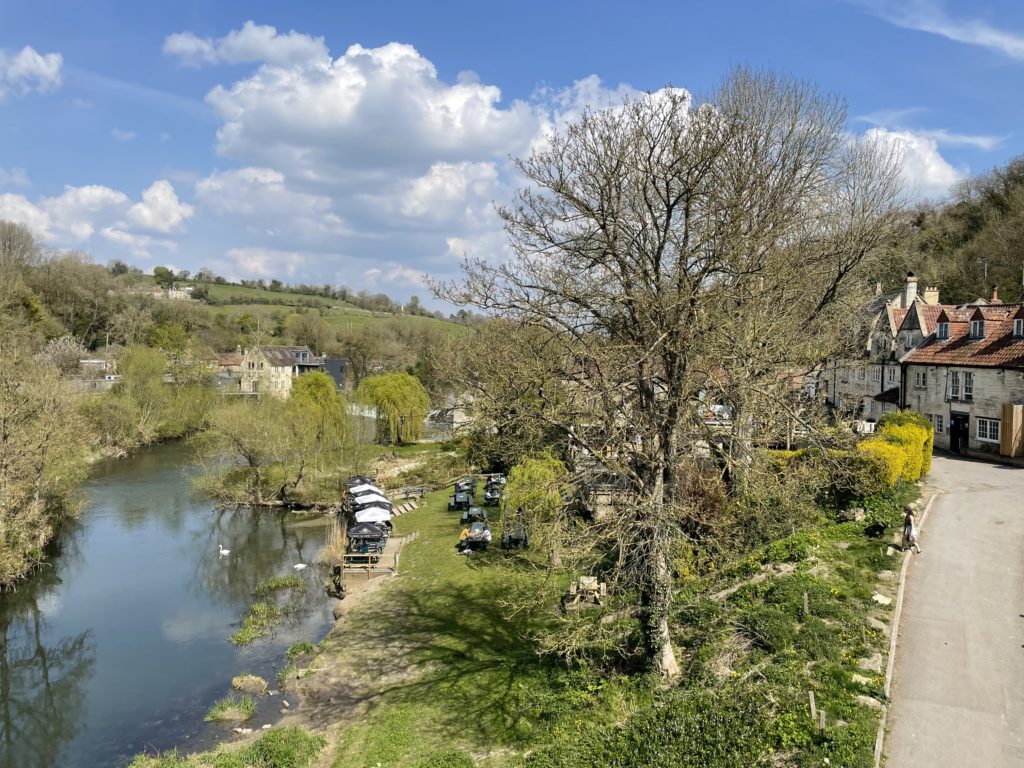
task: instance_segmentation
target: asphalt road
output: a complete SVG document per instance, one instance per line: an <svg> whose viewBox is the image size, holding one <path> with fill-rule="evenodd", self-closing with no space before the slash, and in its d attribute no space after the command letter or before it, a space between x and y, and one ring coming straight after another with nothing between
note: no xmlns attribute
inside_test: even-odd
<svg viewBox="0 0 1024 768"><path fill-rule="evenodd" d="M886 751L888 768L980 767L1024 766L1024 469L936 455L929 483L938 491L921 536L922 553L910 563L897 649Z"/></svg>

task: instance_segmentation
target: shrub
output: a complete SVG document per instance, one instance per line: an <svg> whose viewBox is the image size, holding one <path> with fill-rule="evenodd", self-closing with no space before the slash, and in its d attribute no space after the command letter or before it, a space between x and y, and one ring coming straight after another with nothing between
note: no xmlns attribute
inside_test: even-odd
<svg viewBox="0 0 1024 768"><path fill-rule="evenodd" d="M760 647L770 652L782 651L792 646L795 638L795 626L793 621L784 611L774 607L760 606L748 610L740 619L739 623L745 634Z"/></svg>
<svg viewBox="0 0 1024 768"><path fill-rule="evenodd" d="M858 445L858 451L863 455L870 457L877 465L883 485L887 488L891 488L903 477L906 463L906 453L901 446L888 441L880 437L875 437L866 440Z"/></svg>
<svg viewBox="0 0 1024 768"><path fill-rule="evenodd" d="M891 426L917 426L926 432L928 438L923 446L921 477L926 476L930 470L934 443L934 427L924 415L908 409L901 411L884 414L878 421L878 425L884 432Z"/></svg>
<svg viewBox="0 0 1024 768"><path fill-rule="evenodd" d="M926 428L913 424L893 424L882 427L881 434L883 439L903 447L907 455L907 459L903 474L904 478L911 481L919 480L924 474L924 459L926 450L930 458L933 433L930 427Z"/></svg>
<svg viewBox="0 0 1024 768"><path fill-rule="evenodd" d="M795 647L805 653L812 659L817 660L826 659L833 660L838 658L842 646L834 630L821 619L812 616L803 625L795 640Z"/></svg>

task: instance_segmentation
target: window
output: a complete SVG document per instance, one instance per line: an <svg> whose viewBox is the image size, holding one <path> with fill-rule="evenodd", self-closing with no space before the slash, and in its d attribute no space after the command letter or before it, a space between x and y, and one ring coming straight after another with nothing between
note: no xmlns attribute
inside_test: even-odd
<svg viewBox="0 0 1024 768"><path fill-rule="evenodd" d="M919 371L915 371L914 376L914 386L917 388L925 388L927 385L927 375L926 371L921 370Z"/></svg>
<svg viewBox="0 0 1024 768"><path fill-rule="evenodd" d="M976 435L978 440L984 442L999 442L1000 438L1000 421L995 419L979 418L976 421Z"/></svg>
<svg viewBox="0 0 1024 768"><path fill-rule="evenodd" d="M943 415L939 414L934 415L928 415L929 420L932 424L934 428L935 432L941 434L944 430L944 420Z"/></svg>
<svg viewBox="0 0 1024 768"><path fill-rule="evenodd" d="M866 371L862 368L858 370L858 380L863 381L864 381L866 376L865 372Z"/></svg>
<svg viewBox="0 0 1024 768"><path fill-rule="evenodd" d="M874 382L879 382L881 378L881 371L877 368L873 368L871 372L871 380Z"/></svg>
<svg viewBox="0 0 1024 768"><path fill-rule="evenodd" d="M971 320L970 338L977 339L983 338L985 334L985 325L984 320Z"/></svg>
<svg viewBox="0 0 1024 768"><path fill-rule="evenodd" d="M960 373L956 371L952 371L949 375L949 398L955 400L960 398Z"/></svg>
<svg viewBox="0 0 1024 768"><path fill-rule="evenodd" d="M936 339L949 339L949 322L941 322L937 324Z"/></svg>
<svg viewBox="0 0 1024 768"><path fill-rule="evenodd" d="M896 383L897 379L897 375L898 369L894 367L890 367L887 373L888 379L888 383Z"/></svg>
<svg viewBox="0 0 1024 768"><path fill-rule="evenodd" d="M972 400L973 396L973 373L969 372L963 372L963 396L964 400Z"/></svg>
<svg viewBox="0 0 1024 768"><path fill-rule="evenodd" d="M1024 337L1024 319L1020 318L1014 319L1014 328L1013 333L1014 337L1019 338Z"/></svg>

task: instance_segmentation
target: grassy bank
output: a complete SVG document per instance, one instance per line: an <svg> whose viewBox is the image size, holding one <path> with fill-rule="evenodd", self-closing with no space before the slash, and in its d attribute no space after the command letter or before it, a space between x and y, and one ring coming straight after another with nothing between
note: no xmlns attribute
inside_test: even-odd
<svg viewBox="0 0 1024 768"><path fill-rule="evenodd" d="M338 629L315 648L305 645L290 653L286 677L302 699L297 717L327 739L315 765L336 768L513 768L625 768L629 766L732 768L824 765L869 768L879 718L891 607L875 597L893 598L900 556L888 546L897 538L901 506L918 494L915 486L905 484L865 502L865 520L838 523L823 512L819 523L729 563L701 579L678 584L672 615L673 636L684 670L680 683L667 689L640 675L564 664L539 652L540 640L551 623L561 621L556 602L569 576L552 576L527 556L493 551L466 556L457 555L458 513L447 512L448 489L429 494L417 509L395 519L396 534L421 533L402 553L400 574L349 608ZM180 765L221 765L223 750L189 762ZM823 730L810 713L809 693L826 716ZM526 592L545 597L529 606L519 598ZM180 763L137 763L140 768Z"/></svg>

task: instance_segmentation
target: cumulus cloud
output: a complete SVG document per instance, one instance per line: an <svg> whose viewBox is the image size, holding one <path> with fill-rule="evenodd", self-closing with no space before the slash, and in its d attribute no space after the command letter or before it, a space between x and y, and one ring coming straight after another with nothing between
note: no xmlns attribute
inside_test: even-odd
<svg viewBox="0 0 1024 768"><path fill-rule="evenodd" d="M232 64L264 62L279 65L301 64L328 59L328 54L323 38L315 38L292 31L281 35L274 26L256 24L252 21L247 21L240 30L235 30L218 39L202 38L190 32L182 32L169 35L164 42L163 53L177 58L184 66L197 67L206 64L226 63Z"/></svg>
<svg viewBox="0 0 1024 768"><path fill-rule="evenodd" d="M400 199L400 210L406 216L439 220L450 220L467 216L472 222L488 215L490 206L486 205L481 211L481 202L492 199L498 188L498 170L494 162L470 162L454 163L440 162L432 165L428 173L408 181L405 190Z"/></svg>
<svg viewBox="0 0 1024 768"><path fill-rule="evenodd" d="M921 107L891 110L881 110L860 116L857 119L868 124L890 130L909 131L916 135L934 140L938 145L955 146L967 146L987 151L995 149L1009 137L1005 135L981 134L970 134L953 131L943 128L911 128L912 122L909 118L925 111Z"/></svg>
<svg viewBox="0 0 1024 768"><path fill-rule="evenodd" d="M225 255L230 270L235 269L235 273L251 277L276 278L294 278L309 261L309 256L299 252L253 247L240 247L228 250Z"/></svg>
<svg viewBox="0 0 1024 768"><path fill-rule="evenodd" d="M196 183L196 195L208 210L227 217L236 217L272 236L287 234L300 237L312 237L345 233L346 228L341 218L332 209L332 200L327 196L295 191L289 188L282 173L268 168L247 167L233 171L216 172Z"/></svg>
<svg viewBox="0 0 1024 768"><path fill-rule="evenodd" d="M9 220L24 224L45 244L61 247L82 247L91 241L95 244L108 243L118 246L135 255L148 256L151 246L175 251L177 244L173 240L156 238L143 232L133 231L140 228L158 232L172 232L192 211L192 207L179 202L168 182L159 180L143 193L143 201L135 203L123 192L101 185L67 186L59 196L42 196L34 201L23 195L10 193L0 195L0 220Z"/></svg>
<svg viewBox="0 0 1024 768"><path fill-rule="evenodd" d="M168 233L180 230L186 220L194 214L193 206L181 202L170 182L166 180L158 180L143 192L142 201L133 205L127 212L126 220L135 227L162 233Z"/></svg>
<svg viewBox="0 0 1024 768"><path fill-rule="evenodd" d="M11 56L0 50L0 102L4 101L7 95L22 96L32 92L45 92L57 89L62 81L62 70L63 60L60 53L39 54L32 46L25 46L22 50Z"/></svg>
<svg viewBox="0 0 1024 768"><path fill-rule="evenodd" d="M897 151L902 161L902 171L908 193L913 197L932 199L945 197L949 193L951 186L967 175L967 170L954 168L940 153L936 139L928 136L906 130L890 130L883 128L871 128L865 133L866 137L893 148Z"/></svg>

